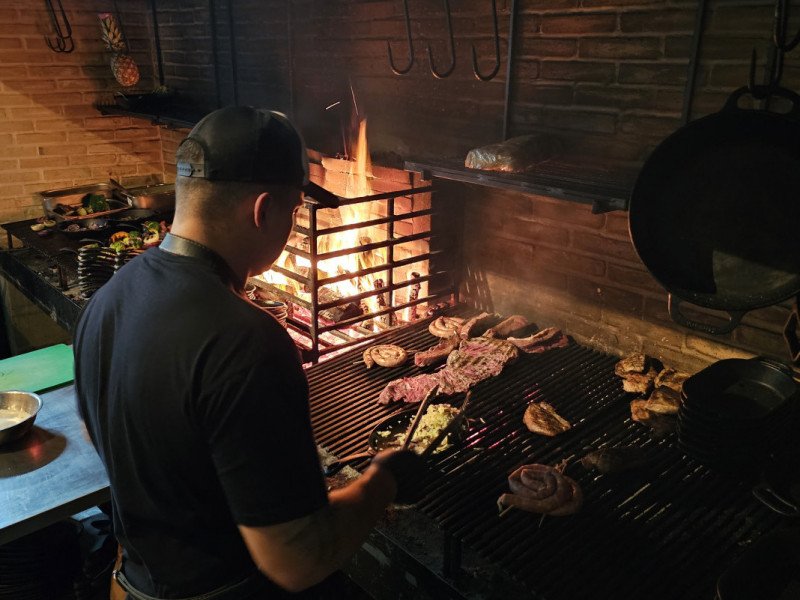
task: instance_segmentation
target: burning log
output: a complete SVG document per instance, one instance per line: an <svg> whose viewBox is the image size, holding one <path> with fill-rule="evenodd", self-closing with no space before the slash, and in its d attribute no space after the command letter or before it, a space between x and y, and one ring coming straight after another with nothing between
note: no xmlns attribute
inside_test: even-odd
<svg viewBox="0 0 800 600"><path fill-rule="evenodd" d="M393 327L396 323L395 313L391 312L378 317L379 323L387 327ZM388 307L388 294L384 293L379 293L377 297L378 310L382 310ZM375 289L378 290L384 288L385 286L383 279L379 278L375 280Z"/></svg>
<svg viewBox="0 0 800 600"><path fill-rule="evenodd" d="M338 323L344 320L356 317L363 314L359 305L353 302L325 309L319 312L320 316L329 321L334 323ZM333 290L326 287L320 287L318 293L318 300L320 304L323 304L340 300L344 297Z"/></svg>
<svg viewBox="0 0 800 600"><path fill-rule="evenodd" d="M420 277L420 273L411 271L408 276L409 281L413 282L408 291L408 302L412 302L418 299L421 288L421 284L417 281ZM405 321L410 322L417 320L417 308L415 304L406 308Z"/></svg>

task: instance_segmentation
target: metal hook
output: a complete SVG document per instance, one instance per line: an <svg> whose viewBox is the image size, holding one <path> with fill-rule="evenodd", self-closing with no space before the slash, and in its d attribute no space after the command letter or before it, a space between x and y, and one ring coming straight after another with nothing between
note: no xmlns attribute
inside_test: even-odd
<svg viewBox="0 0 800 600"><path fill-rule="evenodd" d="M783 52L788 52L794 49L800 42L800 29L795 35L791 42L787 43L785 42L788 19L788 0L777 0L775 10L775 16L773 34L773 42L778 49Z"/></svg>
<svg viewBox="0 0 800 600"><path fill-rule="evenodd" d="M437 71L434 62L430 44L428 44L428 55L430 68L432 73L436 78L441 79L445 78L451 75L455 68L456 64L455 46L454 41L451 15L449 5L449 0L444 0L444 7L447 18L448 30L450 46L451 64L447 70L441 73Z"/></svg>
<svg viewBox="0 0 800 600"><path fill-rule="evenodd" d="M498 21L495 0L491 0L494 32L495 64L493 69L490 74L486 75L481 74L478 68L476 50L474 44L472 48L473 71L476 78L482 81L488 81L495 77L499 70L500 66L500 46L498 28Z"/></svg>
<svg viewBox="0 0 800 600"><path fill-rule="evenodd" d="M74 48L74 43L71 37L72 33L71 28L60 0L57 0L59 9L64 26L63 30L60 24L51 0L45 0L46 5L51 18L52 24L56 35L55 42L51 42L46 36L45 40L49 48L55 52L60 53L70 53Z"/></svg>
<svg viewBox="0 0 800 600"><path fill-rule="evenodd" d="M387 41L387 50L390 67L393 73L397 75L402 75L408 73L413 66L414 60L414 52L412 40L409 13L407 0L403 0L407 38L409 49L409 61L407 66L402 69L396 67L393 61L392 49L389 41Z"/></svg>
<svg viewBox="0 0 800 600"><path fill-rule="evenodd" d="M774 15L773 35L774 53L772 60L768 61L769 73L769 80L759 87L755 82L755 75L757 56L756 49L752 51L748 82L748 90L755 98L760 99L767 98L775 88L779 87L784 65L784 54L794 49L800 42L800 30L790 42L786 43L786 33L788 21L788 0L776 0Z"/></svg>

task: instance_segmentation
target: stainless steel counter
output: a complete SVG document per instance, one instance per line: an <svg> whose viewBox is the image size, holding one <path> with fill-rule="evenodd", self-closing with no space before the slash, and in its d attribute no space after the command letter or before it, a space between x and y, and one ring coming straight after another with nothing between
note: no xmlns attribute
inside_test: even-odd
<svg viewBox="0 0 800 600"><path fill-rule="evenodd" d="M0 546L91 507L107 502L110 498L108 479L99 457L84 431L77 410L73 385L68 385L42 394L43 406L31 431L20 440L0 447Z"/></svg>

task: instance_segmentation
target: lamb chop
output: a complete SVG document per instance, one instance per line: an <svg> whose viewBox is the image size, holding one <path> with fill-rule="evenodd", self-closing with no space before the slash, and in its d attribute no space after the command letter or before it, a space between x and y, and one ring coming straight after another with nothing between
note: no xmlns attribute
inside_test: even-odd
<svg viewBox="0 0 800 600"><path fill-rule="evenodd" d="M491 325L499 320L499 315L491 313L483 312L466 321L462 326L459 332L461 338L466 339L479 336L485 332Z"/></svg>
<svg viewBox="0 0 800 600"><path fill-rule="evenodd" d="M487 337L494 337L504 339L524 331L524 329L530 325L530 323L527 318L521 315L513 315L489 329L484 335Z"/></svg>
<svg viewBox="0 0 800 600"><path fill-rule="evenodd" d="M559 329L554 327L550 327L525 338L520 338L510 337L506 340L527 353L540 353L555 348L568 346L569 341L565 334Z"/></svg>

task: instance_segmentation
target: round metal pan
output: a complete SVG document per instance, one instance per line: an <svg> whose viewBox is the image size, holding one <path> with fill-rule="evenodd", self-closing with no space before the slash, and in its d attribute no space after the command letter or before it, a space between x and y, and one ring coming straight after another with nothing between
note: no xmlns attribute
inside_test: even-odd
<svg viewBox="0 0 800 600"><path fill-rule="evenodd" d="M800 216L800 203L796 198L800 185L800 96L781 88L768 90L769 98L791 106L785 113L738 107L748 88L736 90L722 110L685 125L663 141L648 158L638 176L629 202L629 223L631 239L640 259L659 283L669 292L669 312L680 325L718 335L732 331L747 311L781 302L800 293L800 237L797 233ZM729 313L729 322L719 325L693 321L679 311L681 301Z"/></svg>
<svg viewBox="0 0 800 600"><path fill-rule="evenodd" d="M399 449L402 444L398 438L407 431L417 411L417 406L389 416L379 422L372 430L367 441L368 451L347 456L331 463L325 467L324 472L329 476L334 474L346 465L361 460L367 459L384 450L394 448ZM465 419L456 434L458 441L463 440L468 429L468 425Z"/></svg>

